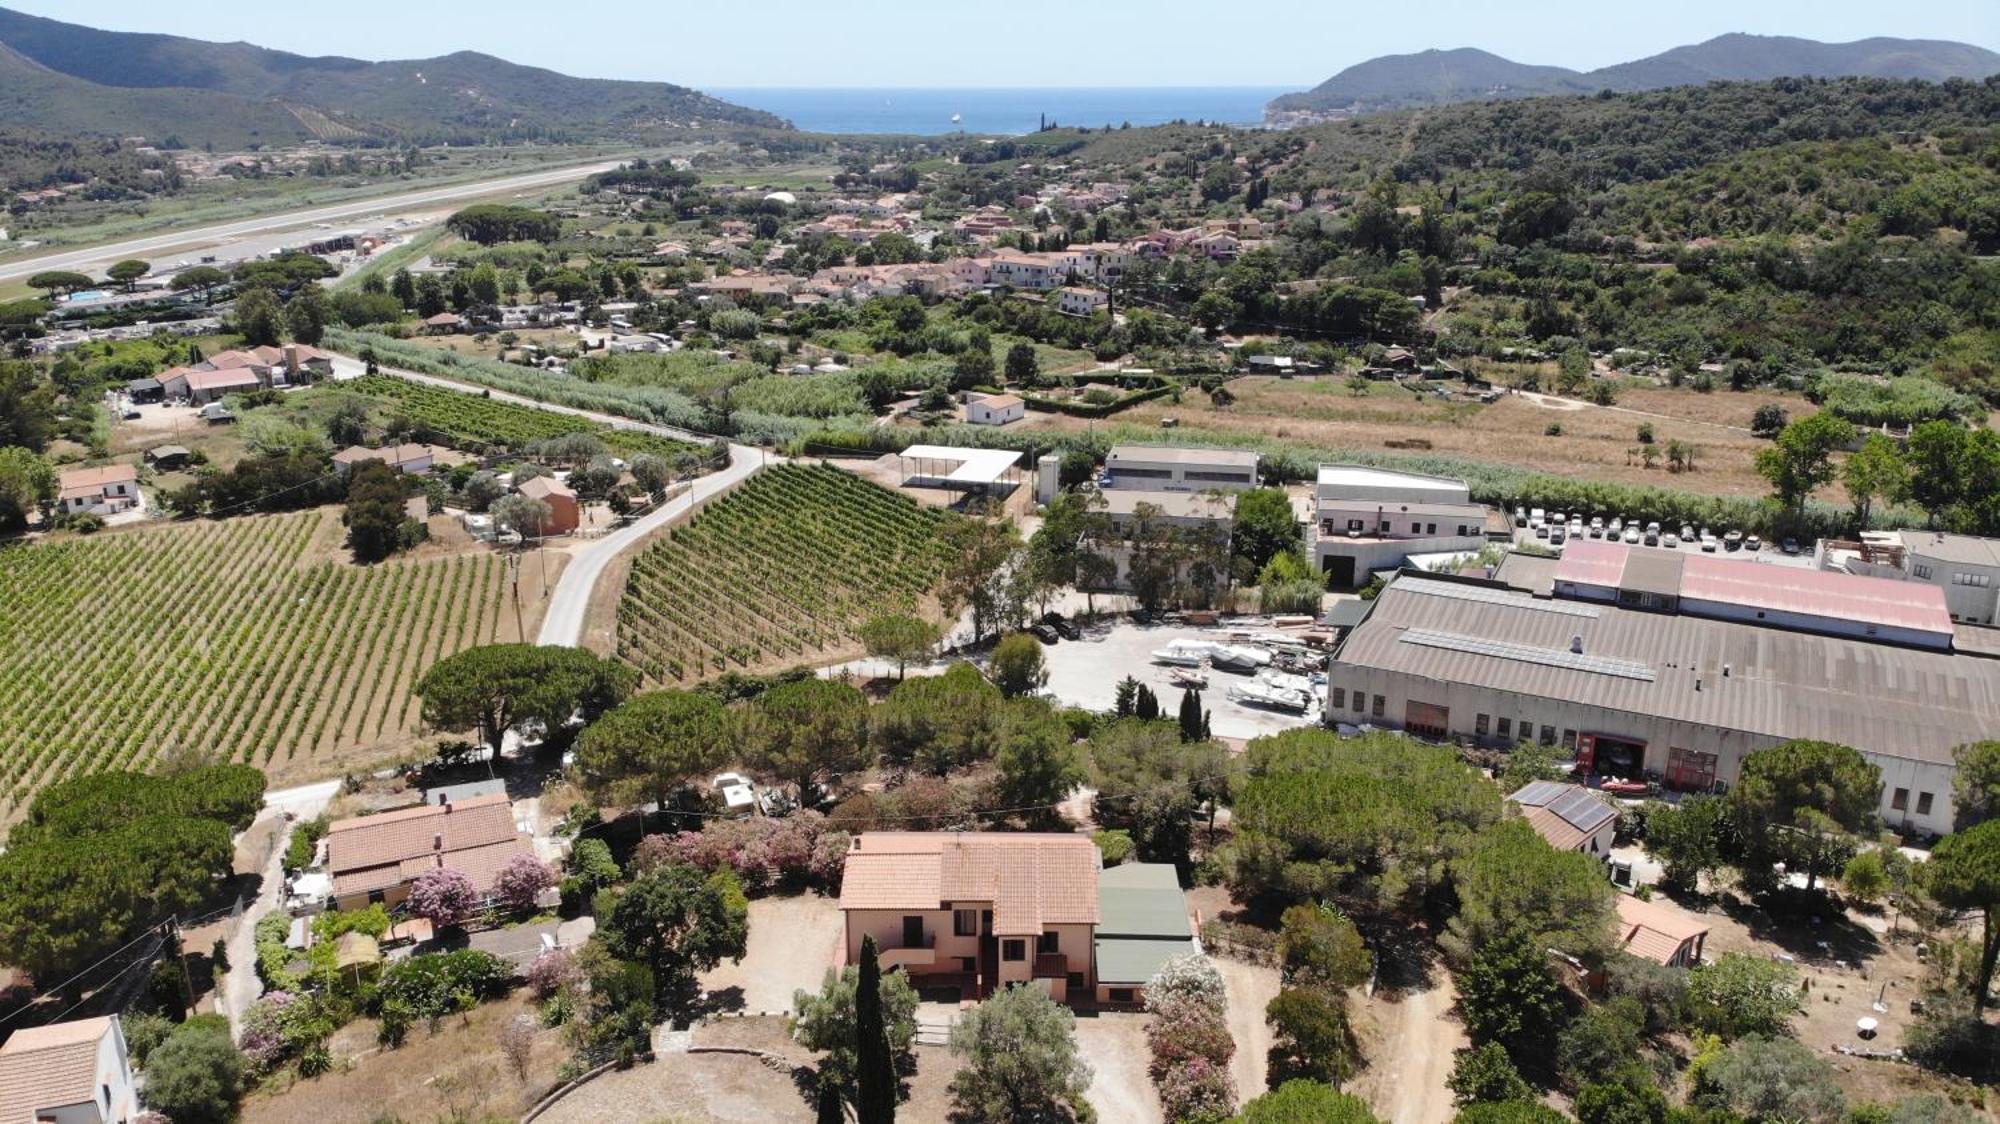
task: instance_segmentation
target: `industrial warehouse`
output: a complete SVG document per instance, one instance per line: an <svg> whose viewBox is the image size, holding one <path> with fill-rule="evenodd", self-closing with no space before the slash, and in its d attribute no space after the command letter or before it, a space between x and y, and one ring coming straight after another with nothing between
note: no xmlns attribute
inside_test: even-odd
<svg viewBox="0 0 2000 1124"><path fill-rule="evenodd" d="M1384 589L1338 649L1330 667L1326 714L1333 724L1395 727L1426 738L1494 746L1533 741L1574 749L1580 775L1655 781L1673 791L1726 790L1747 754L1795 738L1853 745L1882 770L1884 824L1908 835L1941 835L1953 829L1953 749L2000 730L2000 661L1954 650L1952 621L1935 586L1674 554L1586 540L1571 545L1544 596L1498 581L1405 572Z"/></svg>

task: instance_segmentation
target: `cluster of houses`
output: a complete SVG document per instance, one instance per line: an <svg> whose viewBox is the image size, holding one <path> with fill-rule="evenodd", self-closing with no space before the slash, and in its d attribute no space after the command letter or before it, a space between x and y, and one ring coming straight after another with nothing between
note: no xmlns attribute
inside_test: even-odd
<svg viewBox="0 0 2000 1124"><path fill-rule="evenodd" d="M293 343L282 347L264 346L226 351L195 364L172 368L150 378L135 380L127 384L126 394L134 403L172 401L202 406L217 402L228 394L306 384L333 373L332 355L308 345Z"/></svg>

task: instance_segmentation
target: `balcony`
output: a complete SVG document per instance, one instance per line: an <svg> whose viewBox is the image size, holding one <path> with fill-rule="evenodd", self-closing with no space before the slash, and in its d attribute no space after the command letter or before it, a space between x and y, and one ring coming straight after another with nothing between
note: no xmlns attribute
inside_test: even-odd
<svg viewBox="0 0 2000 1124"><path fill-rule="evenodd" d="M894 947L885 947L879 950L878 961L883 971L895 968L928 967L936 965L935 934L926 934L921 945L906 945Z"/></svg>
<svg viewBox="0 0 2000 1124"><path fill-rule="evenodd" d="M1033 978L1064 978L1068 975L1067 958L1066 954L1037 954L1034 959L1032 974Z"/></svg>

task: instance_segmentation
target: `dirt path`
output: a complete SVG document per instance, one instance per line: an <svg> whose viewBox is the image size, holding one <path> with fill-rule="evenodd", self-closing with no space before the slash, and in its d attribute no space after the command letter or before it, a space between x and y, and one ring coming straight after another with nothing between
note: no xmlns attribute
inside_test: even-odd
<svg viewBox="0 0 2000 1124"><path fill-rule="evenodd" d="M1265 1016L1266 1007L1280 990L1277 969L1216 956L1213 961L1223 977L1227 992L1227 1020L1236 1051L1231 1067L1240 1105L1266 1091L1268 1057L1273 1040Z"/></svg>
<svg viewBox="0 0 2000 1124"><path fill-rule="evenodd" d="M1449 975L1439 969L1434 986L1426 990L1405 992L1397 1002L1376 1001L1374 1013L1385 1032L1381 1043L1375 1046L1365 1069L1350 1091L1369 1101L1386 1124L1443 1124L1456 1114L1447 1080L1453 1067L1455 1051L1467 1043L1461 1026L1449 1014L1457 997Z"/></svg>

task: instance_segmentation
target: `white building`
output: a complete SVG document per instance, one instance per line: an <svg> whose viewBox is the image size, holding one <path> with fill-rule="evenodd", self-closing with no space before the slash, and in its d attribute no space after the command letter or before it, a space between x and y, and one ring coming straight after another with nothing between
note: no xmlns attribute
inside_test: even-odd
<svg viewBox="0 0 2000 1124"><path fill-rule="evenodd" d="M0 1049L0 1122L7 1124L124 1124L138 1117L139 1107L121 1024L114 1015L17 1030Z"/></svg>
<svg viewBox="0 0 2000 1124"><path fill-rule="evenodd" d="M66 471L59 475L59 501L64 514L89 514L107 515L129 510L141 502L136 470L133 466L116 464Z"/></svg>
<svg viewBox="0 0 2000 1124"><path fill-rule="evenodd" d="M1411 555L1475 552L1485 546L1486 507L1471 501L1464 481L1357 465L1328 465L1320 467L1315 494L1315 520L1311 539L1313 557L1333 586L1350 588L1368 583L1370 573L1400 567Z"/></svg>
<svg viewBox="0 0 2000 1124"><path fill-rule="evenodd" d="M1107 308L1109 303L1108 295L1102 291L1072 287L1065 287L1056 292L1056 302L1059 311L1068 315L1087 317Z"/></svg>
<svg viewBox="0 0 2000 1124"><path fill-rule="evenodd" d="M1025 415L1025 401L1018 396L1011 394L982 395L967 402L966 408L966 419L971 424L979 425L1002 426L1022 419Z"/></svg>
<svg viewBox="0 0 2000 1124"><path fill-rule="evenodd" d="M2000 540L1944 532L1905 530L1867 533L1859 544L1829 544L1821 564L1848 572L1928 583L1942 591L1948 613L1953 620L1983 626L2000 625Z"/></svg>
<svg viewBox="0 0 2000 1124"><path fill-rule="evenodd" d="M1108 490L1177 491L1241 490L1258 486L1259 454L1253 451L1209 447L1113 445L1106 458L1102 486Z"/></svg>

